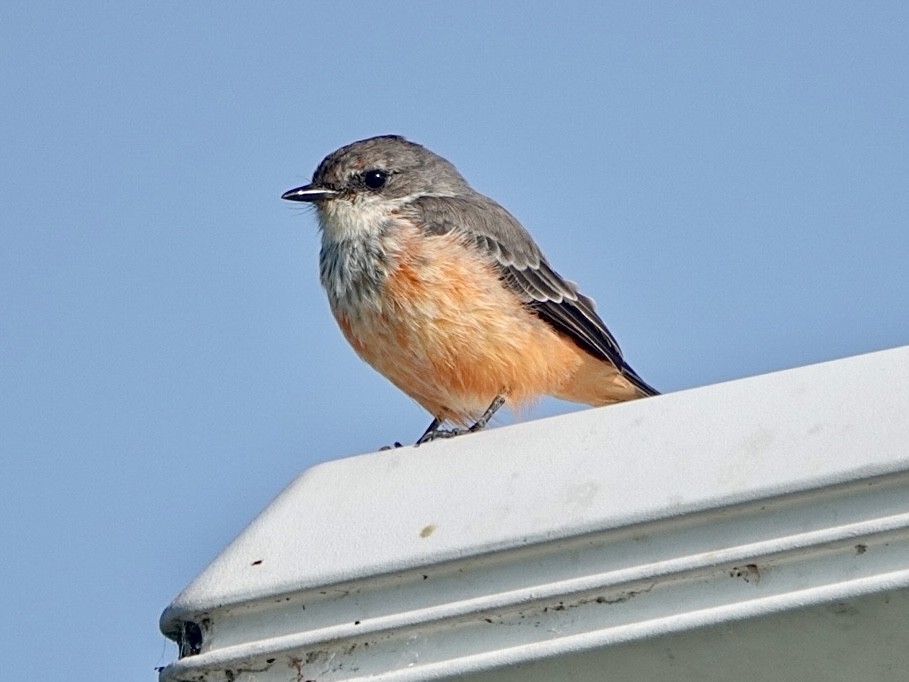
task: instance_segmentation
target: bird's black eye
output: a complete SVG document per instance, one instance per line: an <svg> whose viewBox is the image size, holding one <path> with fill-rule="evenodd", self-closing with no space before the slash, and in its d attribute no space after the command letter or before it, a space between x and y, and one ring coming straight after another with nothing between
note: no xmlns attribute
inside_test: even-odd
<svg viewBox="0 0 909 682"><path fill-rule="evenodd" d="M370 189L377 190L383 187L386 183L388 178L388 173L378 169L366 171L363 175L363 183Z"/></svg>

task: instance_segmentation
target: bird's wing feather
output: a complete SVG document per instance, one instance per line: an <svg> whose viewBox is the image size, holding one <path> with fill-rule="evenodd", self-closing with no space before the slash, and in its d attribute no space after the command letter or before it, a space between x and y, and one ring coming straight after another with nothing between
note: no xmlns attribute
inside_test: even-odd
<svg viewBox="0 0 909 682"><path fill-rule="evenodd" d="M593 300L580 293L576 285L560 276L549 264L532 238L519 222L497 203L481 195L467 196L422 196L410 202L405 210L409 217L431 234L446 234L456 230L491 259L500 272L503 281L537 315L559 332L566 335L586 351L611 363L630 381L648 396L659 393L641 379L625 361L618 343L596 312Z"/></svg>

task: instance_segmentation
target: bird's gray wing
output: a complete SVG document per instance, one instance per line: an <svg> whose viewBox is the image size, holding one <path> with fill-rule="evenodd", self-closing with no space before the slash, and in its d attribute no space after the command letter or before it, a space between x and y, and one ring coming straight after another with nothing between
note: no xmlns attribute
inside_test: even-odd
<svg viewBox="0 0 909 682"><path fill-rule="evenodd" d="M625 361L618 343L596 312L593 300L580 293L576 285L560 276L549 264L530 235L516 219L496 202L480 194L465 196L423 196L409 202L403 213L431 234L445 234L456 230L489 257L499 270L503 281L537 315L559 332L566 335L586 351L611 363L630 381L647 395L657 395L657 391L641 379Z"/></svg>

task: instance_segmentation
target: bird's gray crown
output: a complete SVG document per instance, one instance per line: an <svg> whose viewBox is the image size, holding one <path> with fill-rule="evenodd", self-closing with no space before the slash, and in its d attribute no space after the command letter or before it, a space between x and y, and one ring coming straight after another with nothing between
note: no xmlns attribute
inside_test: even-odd
<svg viewBox="0 0 909 682"><path fill-rule="evenodd" d="M453 165L445 159L420 145L396 135L385 135L361 140L345 146L331 153L320 163L313 176L313 186L327 188L343 193L367 192L370 188L365 183L366 175L372 171L383 173L387 178L381 187L371 189L390 199L416 195L455 195L470 191L468 184Z"/></svg>

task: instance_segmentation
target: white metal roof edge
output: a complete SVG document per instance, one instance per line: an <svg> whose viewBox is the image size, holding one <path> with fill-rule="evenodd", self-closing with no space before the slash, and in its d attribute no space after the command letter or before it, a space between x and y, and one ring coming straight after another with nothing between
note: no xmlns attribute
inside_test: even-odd
<svg viewBox="0 0 909 682"><path fill-rule="evenodd" d="M245 608L226 607L210 614L206 629L209 650L173 663L161 680L216 679L226 669L233 675L255 671L258 680L272 669L276 675L297 663L306 671L304 679L431 679L641 639L845 599L872 592L909 588L909 511L904 511L909 494L909 472L817 492L813 491L735 508L643 525L629 534L620 529L581 539L503 553L509 554L468 559L390 581L346 585L341 593L324 595L309 591ZM413 651L413 659L400 664L401 651Z"/></svg>
<svg viewBox="0 0 909 682"><path fill-rule="evenodd" d="M909 585L909 347L485 433L427 447L354 458L317 467L296 480L162 615L162 628L172 633L189 621L202 628L202 650L167 667L161 680L216 679L217 671L256 671L256 680L297 665L320 679L431 679L470 669L481 669L740 618L747 618L868 592L902 589ZM402 652L419 651L413 640L432 642L416 660L401 662Z"/></svg>

